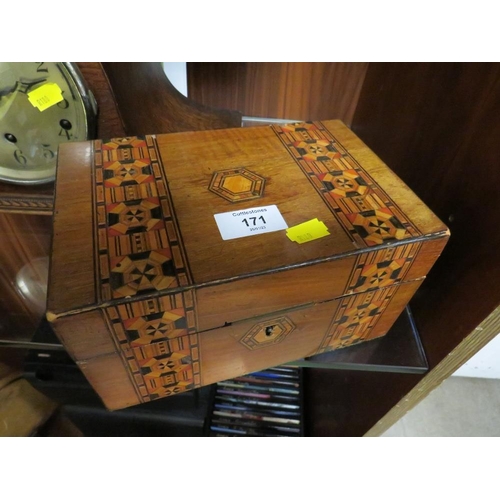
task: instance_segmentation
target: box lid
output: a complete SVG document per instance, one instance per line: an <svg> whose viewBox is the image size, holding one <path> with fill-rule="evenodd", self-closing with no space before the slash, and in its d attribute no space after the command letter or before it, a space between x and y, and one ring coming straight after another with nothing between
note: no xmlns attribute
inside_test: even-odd
<svg viewBox="0 0 500 500"><path fill-rule="evenodd" d="M53 247L49 288L49 312L58 315L113 302L230 282L241 278L278 272L390 246L446 235L448 229L389 168L339 120L278 126L181 133L67 144L60 148L57 173ZM258 209L275 205L289 228L315 218L328 227L328 236L301 244L289 240L284 229L265 233L258 230L249 236L223 240L214 214L229 213L239 225L257 223L266 213ZM249 216L244 223L241 214Z"/></svg>

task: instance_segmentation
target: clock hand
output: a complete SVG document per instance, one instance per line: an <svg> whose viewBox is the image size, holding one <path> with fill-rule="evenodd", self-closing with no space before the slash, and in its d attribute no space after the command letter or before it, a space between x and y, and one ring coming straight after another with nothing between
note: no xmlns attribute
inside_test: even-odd
<svg viewBox="0 0 500 500"><path fill-rule="evenodd" d="M7 96L15 91L17 87L17 81L16 84L12 87L5 89L0 90L0 99L5 96Z"/></svg>
<svg viewBox="0 0 500 500"><path fill-rule="evenodd" d="M15 87L9 89L5 89L0 92L0 121L5 117L17 96L21 93L27 95L31 88L36 85L45 82L48 78L41 78L36 80L28 82L22 81L17 81ZM1 98L8 95L7 99L3 99Z"/></svg>
<svg viewBox="0 0 500 500"><path fill-rule="evenodd" d="M19 91L25 94L27 94L33 86L37 85L37 84L45 82L48 78L42 78L32 81L24 81L20 80L16 83L16 87L17 85Z"/></svg>
<svg viewBox="0 0 500 500"><path fill-rule="evenodd" d="M19 82L17 82L13 90L9 93L5 99L0 99L0 122L6 116L14 102L19 94Z"/></svg>
<svg viewBox="0 0 500 500"><path fill-rule="evenodd" d="M19 90L16 85L15 91L11 92L10 95L5 99L0 99L0 123L7 114L10 108L13 104L15 102L16 98L19 94Z"/></svg>
<svg viewBox="0 0 500 500"><path fill-rule="evenodd" d="M0 98L7 96L15 92L15 91L19 91L25 94L27 94L33 86L37 85L37 84L45 82L48 78L41 78L36 80L30 81L25 81L21 80L17 81L15 85L12 87L0 90Z"/></svg>

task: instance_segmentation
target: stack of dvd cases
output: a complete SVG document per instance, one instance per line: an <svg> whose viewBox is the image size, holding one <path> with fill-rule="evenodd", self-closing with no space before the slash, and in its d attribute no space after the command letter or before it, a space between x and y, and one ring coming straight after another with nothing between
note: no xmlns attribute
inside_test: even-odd
<svg viewBox="0 0 500 500"><path fill-rule="evenodd" d="M213 389L212 404L207 420L207 435L225 437L264 436L277 437L290 436L303 436L302 368L280 366L215 384Z"/></svg>

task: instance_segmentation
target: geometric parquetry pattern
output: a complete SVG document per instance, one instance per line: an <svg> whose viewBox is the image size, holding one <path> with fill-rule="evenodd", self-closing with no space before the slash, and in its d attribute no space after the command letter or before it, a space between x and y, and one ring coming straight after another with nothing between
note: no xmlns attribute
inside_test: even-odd
<svg viewBox="0 0 500 500"><path fill-rule="evenodd" d="M398 278L401 271L403 269L404 261L400 260L394 260L390 261L385 261L371 264L364 267L361 271L359 280L356 285L357 290L364 287L369 290L393 285Z"/></svg>
<svg viewBox="0 0 500 500"><path fill-rule="evenodd" d="M168 339L182 336L187 334L187 324L185 314L182 308L177 310L163 311L158 313L141 317L128 319L124 324L126 330L126 334L132 347L137 347L150 344Z"/></svg>
<svg viewBox="0 0 500 500"><path fill-rule="evenodd" d="M405 215L382 188L378 185L370 175L349 153L324 126L321 122L305 122L271 127L277 136L325 202L348 236L361 247L374 246L387 242L400 240L421 234L417 228Z"/></svg>
<svg viewBox="0 0 500 500"><path fill-rule="evenodd" d="M201 386L201 377L198 338L196 331L196 321L194 295L192 291L179 293L107 307L104 311L116 343L119 347L123 362L129 373L139 399L144 402L190 390Z"/></svg>
<svg viewBox="0 0 500 500"><path fill-rule="evenodd" d="M402 283L413 263L421 247L421 243L412 243L412 244L397 246L358 255L350 275L347 286L344 291L344 294L358 293L395 285Z"/></svg>
<svg viewBox="0 0 500 500"><path fill-rule="evenodd" d="M196 326L195 297L192 291L177 293L168 290L193 283L154 136L94 141L94 205L96 217L94 242L100 287L98 291L101 302L130 298L103 310L124 365L141 401L146 401L192 389L201 385L200 358ZM316 122L274 128L277 135L330 208L343 228L359 246L370 246L419 234L412 224L373 180L320 123ZM340 305L322 341L320 352L355 344L367 338L390 302L411 266L420 244L416 243L358 254ZM262 195L265 180L244 169L225 171L212 179L212 188L231 202ZM281 343L296 327L287 317L255 324L240 341L247 349L252 350ZM160 296L155 291L167 292Z"/></svg>
<svg viewBox="0 0 500 500"><path fill-rule="evenodd" d="M392 298L400 288L398 287L388 287L383 289L366 292L343 298L331 323L325 336L318 352L324 352L329 350L342 348L354 345L370 338L370 335L378 320L386 309Z"/></svg>
<svg viewBox="0 0 500 500"><path fill-rule="evenodd" d="M168 293L171 289L191 284L192 279L168 187L164 178L163 167L154 136L94 141L93 183L95 223L94 243L99 283L98 294L101 302L131 298L132 302L107 307L103 310L109 328L139 399L144 402L199 387L201 379L194 296L193 292ZM162 297L151 295L158 291L166 292ZM144 294L149 294L150 298L140 299Z"/></svg>
<svg viewBox="0 0 500 500"><path fill-rule="evenodd" d="M148 393L152 399L176 394L194 388L194 384L193 363L189 341L189 335L172 340L160 342L152 345L136 349L136 357L139 367L140 372L144 380Z"/></svg>
<svg viewBox="0 0 500 500"><path fill-rule="evenodd" d="M371 338L371 333L382 315L387 310L392 298L398 289L398 285L403 282L421 248L422 243L413 243L405 245L391 247L358 255L343 293L346 297L341 300L339 308L328 329L317 352L321 353L330 350L349 346Z"/></svg>
<svg viewBox="0 0 500 500"><path fill-rule="evenodd" d="M346 216L356 230L368 244L376 245L381 244L385 241L391 239L399 240L404 238L406 231L404 227L398 219L386 208L364 211L353 214L347 214Z"/></svg>
<svg viewBox="0 0 500 500"><path fill-rule="evenodd" d="M95 242L100 281L99 291L102 302L116 298L131 297L188 284L191 280L187 260L174 213L170 194L163 175L163 169L154 136L116 138L108 141L94 141L94 201L97 218Z"/></svg>
<svg viewBox="0 0 500 500"><path fill-rule="evenodd" d="M231 202L247 201L262 197L264 191L265 179L259 175L252 172L244 168L238 168L236 169L228 169L214 172L209 187L210 191Z"/></svg>
<svg viewBox="0 0 500 500"><path fill-rule="evenodd" d="M147 291L152 289L163 290L176 285L175 270L173 266L171 255L169 249L162 249L139 253L113 259L110 275L110 282L115 297L126 297L135 295L143 291Z"/></svg>
<svg viewBox="0 0 500 500"><path fill-rule="evenodd" d="M272 127L277 136L326 204L349 238L359 247L373 247L393 241L399 241L422 234L372 177L320 122L305 122ZM323 339L318 352L349 346L370 338L371 332L386 309L397 289L396 285L402 282L412 265L420 247L419 243L410 244L358 254L344 292L345 296Z"/></svg>
<svg viewBox="0 0 500 500"><path fill-rule="evenodd" d="M162 214L158 199L150 199L134 200L107 205L107 214L108 234L112 236L117 236L139 232L159 230L163 227Z"/></svg>

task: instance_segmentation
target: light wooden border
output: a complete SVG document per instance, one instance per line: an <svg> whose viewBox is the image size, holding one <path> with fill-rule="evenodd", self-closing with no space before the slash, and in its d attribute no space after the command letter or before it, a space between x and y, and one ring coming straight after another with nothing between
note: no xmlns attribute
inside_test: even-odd
<svg viewBox="0 0 500 500"><path fill-rule="evenodd" d="M408 393L381 419L365 434L365 437L375 437L380 436L420 402L424 399L445 380L450 376L484 346L499 334L500 330L500 306L499 306L485 319L454 349Z"/></svg>

